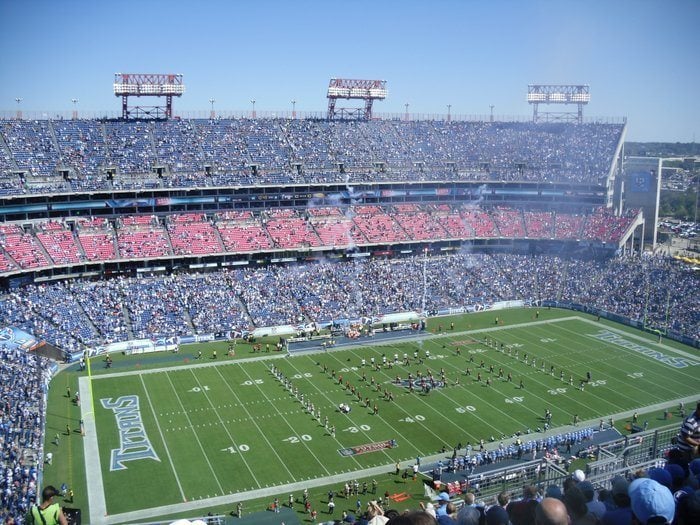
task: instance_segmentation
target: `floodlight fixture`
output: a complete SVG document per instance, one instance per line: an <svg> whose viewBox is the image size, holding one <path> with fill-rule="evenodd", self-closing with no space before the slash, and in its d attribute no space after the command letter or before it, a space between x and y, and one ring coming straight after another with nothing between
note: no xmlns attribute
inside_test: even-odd
<svg viewBox="0 0 700 525"><path fill-rule="evenodd" d="M164 116L168 118L172 117L172 97L184 95L185 88L181 74L147 74L115 73L113 87L114 95L122 98L122 118L127 119L133 116L138 118L147 117L156 117ZM166 97L166 104L163 110L163 106L151 106L147 108L140 106L129 108L127 99L131 96L140 97L144 96L155 97Z"/></svg>
<svg viewBox="0 0 700 525"><path fill-rule="evenodd" d="M329 101L328 108L328 118L332 119L340 117L345 118L352 116L362 118L368 120L372 118L372 107L374 100L383 100L387 97L388 93L385 80L343 79L341 78L331 78L328 86L327 97ZM336 103L337 99L355 100L359 99L365 101L365 105L364 112L360 112L359 109L340 109L336 110Z"/></svg>
<svg viewBox="0 0 700 525"><path fill-rule="evenodd" d="M527 102L533 105L533 122L543 121L543 117L553 117L557 120L564 120L575 121L579 123L583 122L583 105L590 103L590 93L588 85L556 85L547 84L543 85L528 85ZM577 105L577 112L540 113L538 108L539 104L552 104Z"/></svg>

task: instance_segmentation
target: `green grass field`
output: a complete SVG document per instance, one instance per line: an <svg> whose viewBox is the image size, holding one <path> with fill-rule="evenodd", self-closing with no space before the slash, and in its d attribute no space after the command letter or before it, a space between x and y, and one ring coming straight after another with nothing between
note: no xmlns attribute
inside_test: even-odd
<svg viewBox="0 0 700 525"><path fill-rule="evenodd" d="M94 424L84 438L69 436L69 456L57 454L57 465L47 468L46 478L54 471L82 482L79 466L85 460L94 479L98 463L102 486L91 482L89 490L99 492L106 512L116 522L123 513L173 505L219 506L238 493L280 486L280 499L285 498L281 485L304 483L314 487L338 475L436 454L441 448L507 436L542 426L545 408L553 411L553 427L570 425L575 417L597 426L597 420L637 409L647 419L643 408L700 393L697 369L700 357L695 349L650 338L645 334L565 311L542 310L535 320L535 310L499 311L500 324L494 324L494 313L454 318L455 327L419 340L286 357L269 353L257 359L241 344L235 358L192 360L199 347L188 348L177 355L116 357L113 369L103 370L98 359L93 361L92 397L94 401ZM447 384L428 393L412 392L393 380L431 371L438 380L443 368ZM334 437L269 370L274 364L336 429ZM341 450L394 439L398 446L355 455L341 455ZM146 437L156 458L127 459L116 465L111 451L124 449L127 458L144 455ZM62 428L58 399L51 405L47 441L52 435L51 425ZM370 368L371 357L381 364L383 355L391 362L408 354L411 363ZM370 401L368 409L346 387L346 381ZM429 328L436 333L438 324L448 327L451 319L431 320ZM90 404L83 401L81 416L92 421ZM341 414L336 407L345 402L353 408L349 414ZM76 374L68 373L63 381L75 386ZM79 492L79 501L85 509L89 500ZM115 411L117 406L123 431L121 436ZM579 388L589 371L592 380ZM96 446L81 450L84 440ZM393 394L393 402L384 398L384 392ZM60 375L54 382L64 390ZM215 347L205 347L205 358ZM174 514L165 507L160 514ZM417 351L423 363L413 358ZM81 393L89 382L83 379ZM70 458L69 466L60 461Z"/></svg>

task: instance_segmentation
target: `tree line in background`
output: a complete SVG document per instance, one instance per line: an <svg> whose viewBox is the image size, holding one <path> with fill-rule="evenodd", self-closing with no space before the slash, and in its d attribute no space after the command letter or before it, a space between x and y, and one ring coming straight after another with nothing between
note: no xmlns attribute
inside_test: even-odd
<svg viewBox="0 0 700 525"><path fill-rule="evenodd" d="M685 221L691 221L695 219L698 193L695 191L680 192L674 191L662 191L660 196L659 215L663 217L670 217Z"/></svg>

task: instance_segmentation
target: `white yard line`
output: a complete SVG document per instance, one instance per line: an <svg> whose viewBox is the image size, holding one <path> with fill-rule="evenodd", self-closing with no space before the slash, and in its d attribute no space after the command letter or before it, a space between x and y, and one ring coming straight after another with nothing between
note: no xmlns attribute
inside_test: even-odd
<svg viewBox="0 0 700 525"><path fill-rule="evenodd" d="M295 491L361 477L367 477L394 470L393 464L303 481L183 503L139 510L107 517L103 482L96 431L95 416L93 412L82 412L85 428L84 447L88 493L91 523L104 523L108 525L156 517L168 514L193 511L286 492ZM605 329L641 342L652 347L662 348L700 364L700 357L614 327L575 315L549 320L536 321L457 332L444 332L438 335L429 333L401 339L412 341L430 339L438 339L513 329L529 326L554 324L564 321L579 320L601 329ZM236 364L242 364L248 361L286 359L288 355L271 355L214 363L191 363L179 366L103 374L92 377L98 379L166 372L195 368ZM88 377L80 377L79 388L84 407L93 406ZM636 409L641 411L654 410L676 405L681 401L694 402L696 395L659 403ZM345 347L341 346L334 350L358 350L362 347L392 345L399 343L399 338L377 343L368 340L366 345ZM634 409L611 415L617 420L632 415ZM178 402L192 429L192 423L176 391ZM308 357L310 353L321 353L315 350L296 354L300 357ZM552 429L548 433L566 431L567 427ZM204 455L213 474L213 469L208 457ZM200 447L204 451L201 443L193 430ZM590 425L596 424L597 420L591 420ZM578 428L589 423L584 421ZM220 489L221 484L214 474ZM168 375L171 387L175 389Z"/></svg>
<svg viewBox="0 0 700 525"><path fill-rule="evenodd" d="M677 395L678 391L669 383L674 383L680 387L684 387L686 384L664 373L649 369L642 366L647 381L653 384L654 392L657 393L664 391L670 396ZM594 338L592 342L603 343L611 347L611 351L615 352L619 352L621 357L630 358L636 360L644 358L651 359L647 356L611 342L603 341ZM628 367L612 366L608 361L605 368L615 370L619 373L626 375L634 370ZM640 381L635 381L630 386L639 391L645 394L649 394L650 390L641 386L636 386ZM690 375L677 368L673 368L674 376L677 374L687 377ZM579 333L562 326L558 326L557 329L566 331L572 334L579 335ZM652 362L659 367L664 366L663 363L652 359ZM633 397L625 396L633 403L637 400ZM651 380L650 377L656 377L655 381ZM604 377L611 378L606 373ZM695 377L694 373L689 377ZM614 393L619 396L619 392ZM625 364L631 363L631 360Z"/></svg>
<svg viewBox="0 0 700 525"><path fill-rule="evenodd" d="M696 365L700 363L700 356L692 354L665 344L652 341L648 339L630 332L607 325L602 325L590 319L584 318L577 318L580 320L601 329L609 330L628 337L632 338L649 345L659 347L694 361Z"/></svg>
<svg viewBox="0 0 700 525"><path fill-rule="evenodd" d="M84 376L79 378L79 387L81 403L81 416L83 420L85 431L83 442L86 476L86 486L88 490L88 500L90 519L90 523L99 523L104 521L107 514L103 479L100 461L94 410L93 411L94 402L90 385L90 377Z"/></svg>
<svg viewBox="0 0 700 525"><path fill-rule="evenodd" d="M211 406L222 427L228 436L235 449L238 450L238 454L245 465L258 488L261 488L261 485L250 466L241 452L238 445L228 429L221 416L209 397L207 390L202 384L195 374L193 370L189 369L192 375L205 397L207 401ZM250 418L250 415L246 409L246 412ZM253 423L257 426L257 425L253 420Z"/></svg>
<svg viewBox="0 0 700 525"><path fill-rule="evenodd" d="M334 415L337 410L337 405L329 398L327 394L318 387L314 381L312 381L308 378L299 379L306 381L326 399L329 403L330 409ZM367 432L361 429L361 425L355 423L349 414L342 414L339 416L343 416L358 429L360 433L366 436L369 441L374 441L367 433ZM386 450L381 451L388 459L392 459ZM338 438L333 438L338 443L339 447L344 448ZM293 366L289 360L288 363L295 371L299 372L299 369ZM349 457L359 465L359 461L353 456ZM392 426L387 423L384 419L382 419L388 426L394 430ZM419 450L412 443L411 445L417 450ZM305 357L309 357L307 354Z"/></svg>
<svg viewBox="0 0 700 525"><path fill-rule="evenodd" d="M149 395L143 376L140 376L140 378L147 400L155 421L159 433L166 452L166 454L174 475L183 501L187 501L184 491L175 467L160 424Z"/></svg>
<svg viewBox="0 0 700 525"><path fill-rule="evenodd" d="M245 412L248 417L265 441L269 446L272 452L278 459L277 465L282 465L289 475L292 479L292 481L296 481L296 479L289 468L287 468L287 464L277 452L277 447L272 446L272 444L255 420L253 416L241 401L236 392L231 386L218 368L215 370L219 375L233 397L236 398L236 401ZM266 397L269 403L274 405L275 403ZM256 482L258 479L253 476ZM260 483L258 483L258 487L260 487Z"/></svg>
<svg viewBox="0 0 700 525"><path fill-rule="evenodd" d="M580 388L575 384L570 386L567 382L564 387L568 390L566 395L567 399L581 406L585 411L589 406L588 402L592 396L604 405L609 405L615 410L620 410L624 408L606 398L600 396L592 393L593 389L589 388L586 392L580 392ZM530 346L533 344L531 340L516 336L512 337L521 342L525 346ZM582 399L579 397L573 398L571 390L586 396L589 399ZM544 386L546 390L549 390L546 384L536 379L534 381ZM557 400L547 401L542 398L545 403L552 404ZM562 409L563 412L573 416L574 414ZM560 329L569 330L557 325L556 328ZM635 399L628 397L633 403ZM580 334L573 332L576 336L580 336ZM551 349L547 351L551 355L552 351ZM619 392L615 392L616 395L620 396ZM534 373L533 378L538 376ZM535 369L539 372L540 369ZM568 372L573 375L571 371ZM560 388L558 386L553 388ZM538 356L541 358L541 354Z"/></svg>
<svg viewBox="0 0 700 525"><path fill-rule="evenodd" d="M462 426L431 406L417 396L416 399L427 405L431 412L442 418L452 425L463 431ZM415 421L417 423L436 438L438 442L442 442L442 438L432 430L427 422ZM394 401L394 406L400 410L410 418L414 418L415 414L410 413L402 407L400 403ZM392 377L382 371L381 373L388 378L389 382L393 381ZM335 356L333 357L340 363L341 367L346 365ZM358 354L354 351L358 348L350 351L360 360ZM401 435L400 431L397 435Z"/></svg>
<svg viewBox="0 0 700 525"><path fill-rule="evenodd" d="M224 490L219 480L207 455L196 431L195 431L188 413L187 412L178 393L168 373L165 374L170 384L174 394L177 399L184 414L188 422L190 428L209 467L213 477L217 484L221 493L224 494Z"/></svg>
<svg viewBox="0 0 700 525"><path fill-rule="evenodd" d="M201 362L194 360L187 364L140 370L135 370L94 375L93 380L163 372L169 372L189 369L233 365L253 361L285 359L319 353L330 354L337 351L392 345L399 342L423 340L428 339L436 339L466 335L521 328L531 325L547 324L573 320L585 320L577 316L568 316L555 319L528 322L502 326L498 326L457 332L448 331L441 334L426 333L381 341L366 340L366 344L358 345L340 345L326 352L317 349L295 353L291 355L280 353L262 356L246 357L228 361Z"/></svg>
<svg viewBox="0 0 700 525"><path fill-rule="evenodd" d="M315 487L341 483L355 479L367 478L394 472L396 466L392 463L361 470L348 472L330 476L243 492L183 503L166 505L144 509L103 517L90 523L100 523L106 525L117 525L128 522L139 521L146 521L160 516L199 511L217 506L229 505L233 506L237 502L290 493L298 492L306 488L311 489ZM597 427L598 419L582 421L578 427L567 425L553 428L548 431L521 436L524 441L546 438L547 436L561 434L592 426ZM665 402L638 408L639 412L656 411L666 407L677 406L679 402L691 403L696 401L696 396L690 396ZM623 412L608 415L618 421L631 416L635 410L630 410ZM423 458L425 463L435 462L446 458L446 454L442 453ZM498 447L498 442L486 444L486 450L492 450ZM402 467L409 466L406 462Z"/></svg>
<svg viewBox="0 0 700 525"><path fill-rule="evenodd" d="M244 408L244 409L274 453L277 457L280 465L282 465L291 477L294 482L296 478L286 466L286 462L279 456L274 446L270 442L262 431L254 421L248 410ZM253 385L257 387L259 391L275 411L291 430L295 435L297 432L272 401L268 398L263 389L253 381ZM299 439L299 443L303 444L307 451L311 454L328 476L331 473L326 469L324 464L319 460L303 439ZM239 402L241 401L227 382L226 385ZM251 381L254 380L243 367L240 368Z"/></svg>

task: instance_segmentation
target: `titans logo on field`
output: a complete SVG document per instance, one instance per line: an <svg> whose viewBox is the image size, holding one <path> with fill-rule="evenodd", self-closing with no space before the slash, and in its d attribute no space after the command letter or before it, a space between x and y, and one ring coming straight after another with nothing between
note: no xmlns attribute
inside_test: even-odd
<svg viewBox="0 0 700 525"><path fill-rule="evenodd" d="M110 471L115 471L127 469L123 462L146 459L160 461L147 436L140 412L138 396L133 395L119 397L115 400L108 398L99 400L104 408L113 411L115 416L120 440L120 447L111 451Z"/></svg>

